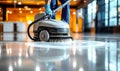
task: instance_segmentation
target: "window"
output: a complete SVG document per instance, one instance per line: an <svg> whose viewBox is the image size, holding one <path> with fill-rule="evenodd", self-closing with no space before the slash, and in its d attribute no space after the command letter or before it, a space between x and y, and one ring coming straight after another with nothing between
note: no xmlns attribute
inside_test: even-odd
<svg viewBox="0 0 120 71"><path fill-rule="evenodd" d="M114 8L110 8L110 18L117 17L117 11L116 7L112 7Z"/></svg>
<svg viewBox="0 0 120 71"><path fill-rule="evenodd" d="M101 12L98 12L98 21L101 21Z"/></svg>
<svg viewBox="0 0 120 71"><path fill-rule="evenodd" d="M118 0L118 4L120 7L120 0Z"/></svg>
<svg viewBox="0 0 120 71"><path fill-rule="evenodd" d="M105 22L105 26L108 26L108 19L106 19Z"/></svg>
<svg viewBox="0 0 120 71"><path fill-rule="evenodd" d="M110 4L110 8L117 7L117 1L111 1Z"/></svg>
<svg viewBox="0 0 120 71"><path fill-rule="evenodd" d="M113 1L118 1L116 0L108 0L112 2Z"/></svg>
<svg viewBox="0 0 120 71"><path fill-rule="evenodd" d="M117 24L117 18L112 18L108 21L110 21L109 24L111 26L116 26Z"/></svg>
<svg viewBox="0 0 120 71"><path fill-rule="evenodd" d="M88 4L88 10L87 8L88 11L87 13L88 15L87 19L88 17L88 25L89 27L93 27L93 23L95 23L93 21L95 20L96 12L96 1L91 2L93 3Z"/></svg>
<svg viewBox="0 0 120 71"><path fill-rule="evenodd" d="M101 20L104 20L105 18L105 12L103 11L101 12L102 14Z"/></svg>
<svg viewBox="0 0 120 71"><path fill-rule="evenodd" d="M109 1L110 0L105 0L105 3L108 3Z"/></svg>
<svg viewBox="0 0 120 71"><path fill-rule="evenodd" d="M117 0L112 0L110 3L110 18L116 17L117 15Z"/></svg>
<svg viewBox="0 0 120 71"><path fill-rule="evenodd" d="M99 0L97 2L99 5L103 5L105 2L105 0Z"/></svg>
<svg viewBox="0 0 120 71"><path fill-rule="evenodd" d="M108 4L106 4L105 7L105 19L108 19Z"/></svg>

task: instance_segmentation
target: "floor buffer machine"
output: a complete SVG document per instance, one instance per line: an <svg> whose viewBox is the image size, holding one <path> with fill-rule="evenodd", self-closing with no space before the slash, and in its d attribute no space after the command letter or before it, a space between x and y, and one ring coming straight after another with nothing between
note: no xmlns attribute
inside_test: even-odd
<svg viewBox="0 0 120 71"><path fill-rule="evenodd" d="M46 41L44 42L49 41L57 41L62 40L60 41L67 40L65 39L71 40L72 38L70 34L70 31L69 24L63 21L59 20L51 19L51 16L46 14L47 13L40 13L36 15L35 16L35 21L32 22L28 27L27 32L30 39L36 41ZM70 0L67 1L63 4L53 11L53 13L55 13L60 9L64 7L64 6L70 2ZM30 29L33 24L33 29L34 37L32 37L30 33Z"/></svg>

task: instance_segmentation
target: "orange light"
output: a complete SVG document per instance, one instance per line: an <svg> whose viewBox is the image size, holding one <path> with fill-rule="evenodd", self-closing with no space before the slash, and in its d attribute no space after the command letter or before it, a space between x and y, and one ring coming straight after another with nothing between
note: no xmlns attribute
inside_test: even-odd
<svg viewBox="0 0 120 71"><path fill-rule="evenodd" d="M18 3L16 2L18 1L14 0L14 3Z"/></svg>
<svg viewBox="0 0 120 71"><path fill-rule="evenodd" d="M18 5L21 5L23 3L19 2L18 1Z"/></svg>
<svg viewBox="0 0 120 71"><path fill-rule="evenodd" d="M18 9L21 10L21 8Z"/></svg>
<svg viewBox="0 0 120 71"><path fill-rule="evenodd" d="M77 12L73 12L73 15L77 14L75 13Z"/></svg>
<svg viewBox="0 0 120 71"><path fill-rule="evenodd" d="M13 14L11 13L13 12L8 10L7 13L9 14Z"/></svg>
<svg viewBox="0 0 120 71"><path fill-rule="evenodd" d="M31 10L31 8L26 9L29 10Z"/></svg>
<svg viewBox="0 0 120 71"><path fill-rule="evenodd" d="M19 11L19 13L22 13L22 11Z"/></svg>
<svg viewBox="0 0 120 71"><path fill-rule="evenodd" d="M72 1L76 1L78 0L74 0Z"/></svg>
<svg viewBox="0 0 120 71"><path fill-rule="evenodd" d="M30 11L30 13L33 13L33 11Z"/></svg>
<svg viewBox="0 0 120 71"><path fill-rule="evenodd" d="M43 9L39 8L40 11Z"/></svg>
<svg viewBox="0 0 120 71"><path fill-rule="evenodd" d="M25 9L29 8L27 7L29 6L24 6Z"/></svg>
<svg viewBox="0 0 120 71"><path fill-rule="evenodd" d="M37 3L37 5L40 5L40 3Z"/></svg>
<svg viewBox="0 0 120 71"><path fill-rule="evenodd" d="M11 12L9 11L8 9L7 13Z"/></svg>
<svg viewBox="0 0 120 71"><path fill-rule="evenodd" d="M12 14L12 11L10 11L9 14Z"/></svg>

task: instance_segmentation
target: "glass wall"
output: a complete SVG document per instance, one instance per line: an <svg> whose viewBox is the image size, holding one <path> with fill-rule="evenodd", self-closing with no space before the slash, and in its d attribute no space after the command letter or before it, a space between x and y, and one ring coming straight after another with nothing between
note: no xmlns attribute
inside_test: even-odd
<svg viewBox="0 0 120 71"><path fill-rule="evenodd" d="M111 32L111 31L113 32L116 27L120 26L120 0L94 0L90 3L89 3L87 7L83 9L85 10L84 11L87 9L88 10L86 14L86 11L85 14L88 15L84 18L85 20L84 19L85 23L89 24L88 25L88 27L85 27L90 29L91 27L92 21L94 18L96 22L97 21L95 24L96 31L97 30L101 30L98 32L102 32L100 31L105 32ZM98 10L97 11L98 12L94 12L96 11L95 9L96 5ZM94 3L96 1L96 2L93 6L93 1ZM96 15L96 17L90 17L93 16ZM104 29L107 31L102 30ZM119 29L118 27L117 29ZM108 30L112 30L110 31ZM95 13L97 14L94 14ZM86 21L87 20L89 21Z"/></svg>
<svg viewBox="0 0 120 71"><path fill-rule="evenodd" d="M92 3L88 4L88 9L87 7L88 11L87 9L88 13L87 11L88 15L88 24L89 22L88 27L92 27L90 28L94 27L94 22L96 11L96 0L94 0Z"/></svg>
<svg viewBox="0 0 120 71"><path fill-rule="evenodd" d="M120 0L118 0L118 23L119 21L118 25L120 26Z"/></svg>
<svg viewBox="0 0 120 71"><path fill-rule="evenodd" d="M117 26L117 0L110 0L109 4L110 2L109 7L110 5L110 10L109 13L110 11L109 16L109 20L110 18L109 22L109 26Z"/></svg>
<svg viewBox="0 0 120 71"><path fill-rule="evenodd" d="M108 0L105 0L105 26L108 26Z"/></svg>
<svg viewBox="0 0 120 71"><path fill-rule="evenodd" d="M88 10L87 12L87 7L83 9L84 19L83 18L84 22L84 25L83 23L84 27L84 32L85 30L85 28L89 27L87 26L88 22L88 12L87 14Z"/></svg>
<svg viewBox="0 0 120 71"><path fill-rule="evenodd" d="M84 23L83 27L85 32L89 30L86 29L93 28L95 27L95 23L96 13L96 0L93 0L92 2L87 5L88 6L83 9L84 17Z"/></svg>

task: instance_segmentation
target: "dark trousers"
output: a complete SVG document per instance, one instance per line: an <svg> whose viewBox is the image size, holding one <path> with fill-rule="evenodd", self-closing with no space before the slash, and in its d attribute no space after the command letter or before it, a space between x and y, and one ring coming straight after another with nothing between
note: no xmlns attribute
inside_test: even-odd
<svg viewBox="0 0 120 71"><path fill-rule="evenodd" d="M70 5L68 3L66 6L62 8L62 13L61 20L66 22L69 23L70 19ZM58 6L58 4L57 0L51 0L51 10L55 10ZM62 3L60 4L63 4L67 1L69 0L58 0ZM55 19L55 15L51 18Z"/></svg>

